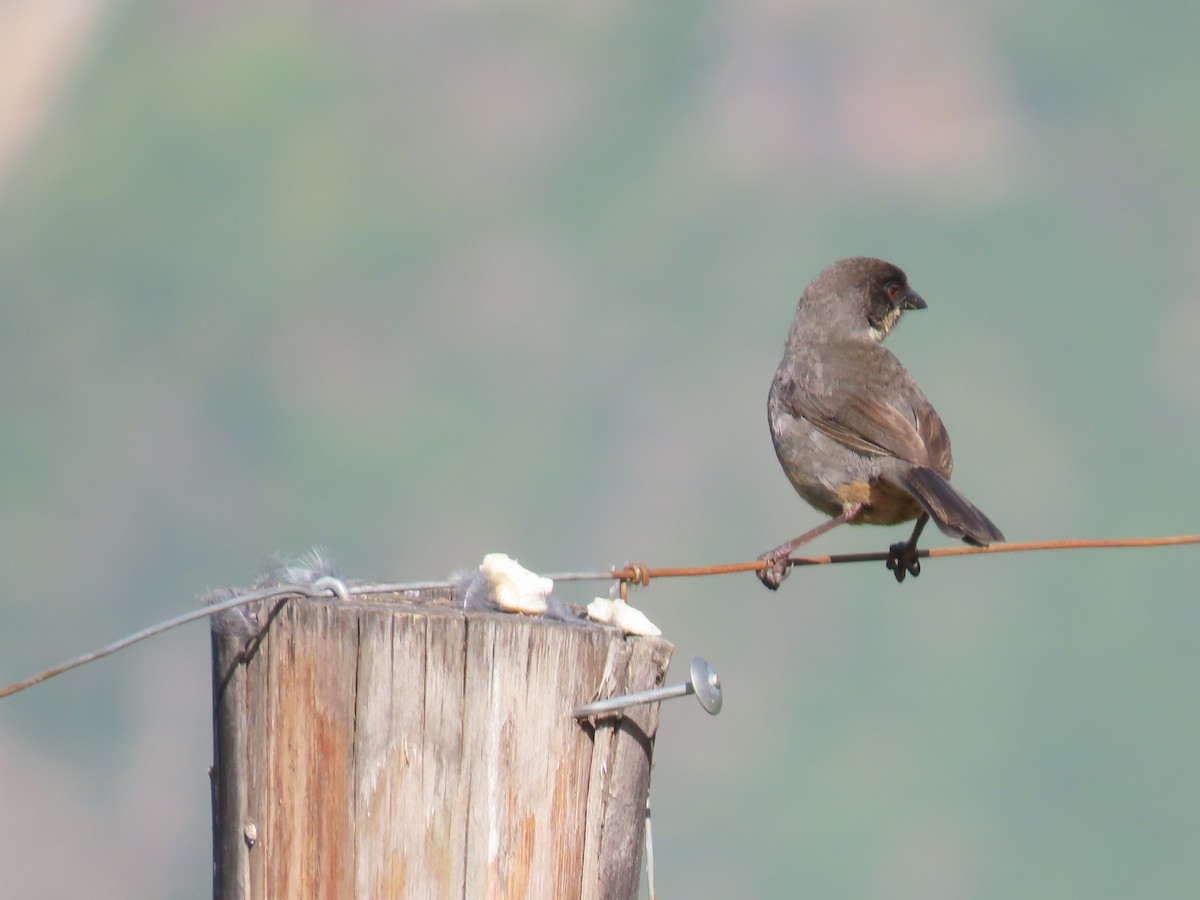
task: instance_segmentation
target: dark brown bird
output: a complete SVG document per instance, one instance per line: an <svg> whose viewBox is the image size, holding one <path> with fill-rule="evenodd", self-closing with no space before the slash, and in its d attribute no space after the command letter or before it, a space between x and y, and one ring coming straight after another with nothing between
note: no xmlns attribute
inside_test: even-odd
<svg viewBox="0 0 1200 900"><path fill-rule="evenodd" d="M897 358L881 344L906 310L926 309L926 302L909 286L904 271L879 259L862 257L840 260L819 273L802 294L768 398L769 423L775 449L785 473L800 496L832 519L759 557L771 564L757 573L768 589L776 590L788 571L787 558L799 546L841 523L892 525L917 519L910 539L889 547L888 567L901 582L907 573L919 575L916 541L930 516L944 533L982 547L1005 539L997 527L949 483L953 463L949 436L938 414Z"/></svg>

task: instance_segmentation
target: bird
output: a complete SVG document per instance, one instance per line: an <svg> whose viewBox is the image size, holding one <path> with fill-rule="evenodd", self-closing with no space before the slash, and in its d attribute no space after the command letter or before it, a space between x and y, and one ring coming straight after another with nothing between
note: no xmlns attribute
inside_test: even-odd
<svg viewBox="0 0 1200 900"><path fill-rule="evenodd" d="M821 271L801 295L768 396L768 420L775 452L786 475L800 497L831 519L761 555L758 577L770 590L776 590L788 573L790 555L796 548L842 523L890 525L916 520L910 539L890 545L886 564L898 582L921 573L916 544L930 517L943 533L979 547L1005 541L997 525L949 483L953 462L949 435L939 415L900 361L882 344L906 312L928 308L924 299L910 286L905 272L891 263L870 256L838 260Z"/></svg>

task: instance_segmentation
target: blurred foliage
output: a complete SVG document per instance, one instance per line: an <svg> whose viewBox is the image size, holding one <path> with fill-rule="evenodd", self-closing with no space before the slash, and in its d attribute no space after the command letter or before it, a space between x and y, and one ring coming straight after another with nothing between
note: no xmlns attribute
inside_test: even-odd
<svg viewBox="0 0 1200 900"><path fill-rule="evenodd" d="M817 521L779 474L765 429L765 391L802 284L835 257L869 252L902 264L931 307L908 318L891 342L942 412L956 441L956 482L1014 538L1196 532L1191 473L1200 432L1200 380L1196 376L1200 163L1194 6L992 4L953 12L938 5L618 4L595 8L142 2L115 4L65 103L0 194L0 563L4 681L189 607L207 587L246 582L266 554L327 545L350 577L436 578L500 549L543 572L637 560L660 565L747 559ZM942 560L899 589L882 570L802 571L771 597L752 578L656 583L637 599L687 657L705 654L728 685L725 713L711 721L683 703L664 707L653 796L660 891L671 895L969 898L1183 896L1194 883L1200 823L1193 550ZM207 654L198 629L4 702L0 728L0 807L35 831L57 827L91 897L207 896ZM0 868L32 897L46 858L10 850ZM839 529L820 550L879 548L898 537L877 529Z"/></svg>

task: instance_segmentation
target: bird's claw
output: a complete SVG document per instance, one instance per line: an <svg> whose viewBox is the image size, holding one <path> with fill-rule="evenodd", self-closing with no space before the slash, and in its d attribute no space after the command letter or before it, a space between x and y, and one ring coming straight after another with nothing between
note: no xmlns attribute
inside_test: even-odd
<svg viewBox="0 0 1200 900"><path fill-rule="evenodd" d="M786 555L781 558L765 554L758 559L772 563L768 566L757 570L756 574L760 581L769 589L773 591L777 590L788 574L789 568Z"/></svg>
<svg viewBox="0 0 1200 900"><path fill-rule="evenodd" d="M906 575L910 574L914 577L919 576L921 569L920 563L915 546L910 548L909 542L899 542L890 546L886 563L887 568L892 571L898 583L902 583L905 579Z"/></svg>

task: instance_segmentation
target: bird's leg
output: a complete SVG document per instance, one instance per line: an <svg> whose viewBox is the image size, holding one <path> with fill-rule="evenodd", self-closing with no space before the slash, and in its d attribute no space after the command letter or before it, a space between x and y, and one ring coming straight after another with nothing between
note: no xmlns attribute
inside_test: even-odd
<svg viewBox="0 0 1200 900"><path fill-rule="evenodd" d="M889 549L886 565L893 573L898 582L903 582L907 573L917 577L920 573L920 563L918 558L917 543L919 537L929 518L928 513L922 513L918 518L908 541L892 544Z"/></svg>
<svg viewBox="0 0 1200 900"><path fill-rule="evenodd" d="M852 521L862 510L862 504L852 503L844 507L842 514L829 520L761 555L758 559L771 562L770 566L757 570L756 574L765 586L776 591L789 572L788 558L795 549L837 526Z"/></svg>

